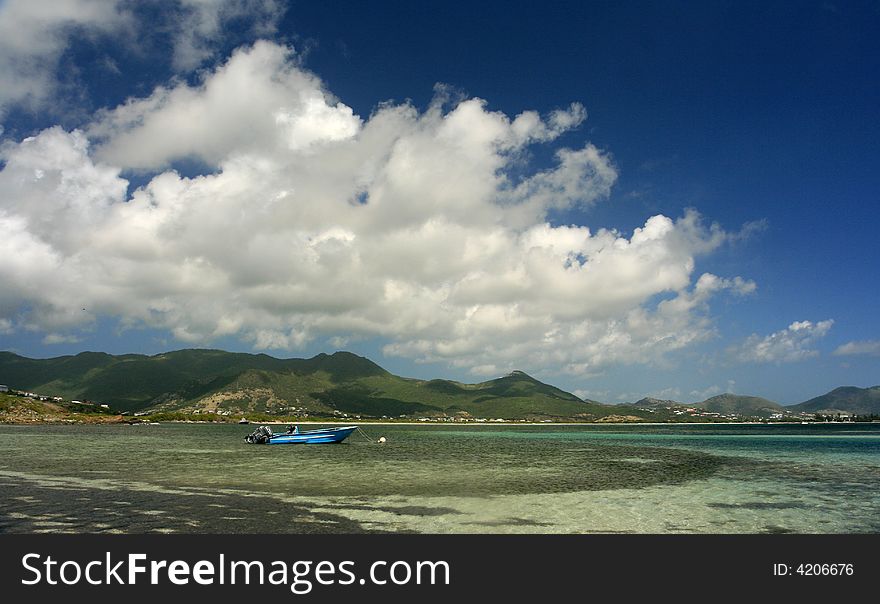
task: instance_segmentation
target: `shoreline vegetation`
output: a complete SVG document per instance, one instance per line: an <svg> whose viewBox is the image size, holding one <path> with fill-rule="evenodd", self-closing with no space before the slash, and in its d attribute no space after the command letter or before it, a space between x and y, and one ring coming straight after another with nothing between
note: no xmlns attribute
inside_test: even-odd
<svg viewBox="0 0 880 604"><path fill-rule="evenodd" d="M187 349L150 356L137 354L113 355L93 351L48 359L31 359L9 352L0 352L0 410L0 423L143 423L168 422L235 423L244 418L250 423L365 422L444 424L553 424L692 423L848 421L880 420L880 385L866 388L844 386L798 404L784 405L761 397L727 393L690 403L646 397L634 402L609 404L577 396L518 370L474 385L445 379L417 379L394 375L369 359L343 350L306 359L280 359L260 354L235 353L206 349Z"/></svg>
<svg viewBox="0 0 880 604"><path fill-rule="evenodd" d="M30 359L8 352L0 352L0 424L50 423L85 424L178 422L191 423L340 423L495 424L610 424L775 422L870 421L880 418L880 387L840 387L803 403L786 406L761 397L725 393L692 404L646 397L634 402L610 404L582 398L517 370L484 382L469 384L443 379L422 380L394 375L367 358L343 350L306 359L287 359L218 350L190 349L154 355L113 355L91 352L50 359Z"/></svg>
<svg viewBox="0 0 880 604"><path fill-rule="evenodd" d="M510 425L517 426L634 424L647 425L693 424L782 424L859 422L880 422L880 416L817 416L807 421L799 417L767 418L713 418L687 416L654 421L631 415L611 415L593 420L565 418L546 419L538 421L527 419L447 418L378 418L362 417L352 418L283 416L248 413L233 417L227 415L203 413L162 412L134 415L120 413L107 407L79 401L52 400L45 397L29 397L32 393L12 392L0 394L0 424L9 425L124 425L135 425L165 423L204 424L242 424L242 418L249 424L284 425L290 424L311 425L345 425L349 424L396 425L450 425L461 426Z"/></svg>

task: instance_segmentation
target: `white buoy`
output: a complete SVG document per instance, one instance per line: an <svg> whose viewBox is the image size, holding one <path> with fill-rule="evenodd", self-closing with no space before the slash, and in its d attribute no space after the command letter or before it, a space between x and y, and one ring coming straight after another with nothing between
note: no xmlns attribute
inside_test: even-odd
<svg viewBox="0 0 880 604"><path fill-rule="evenodd" d="M383 436L378 439L378 443L384 443L386 442L386 438Z"/></svg>

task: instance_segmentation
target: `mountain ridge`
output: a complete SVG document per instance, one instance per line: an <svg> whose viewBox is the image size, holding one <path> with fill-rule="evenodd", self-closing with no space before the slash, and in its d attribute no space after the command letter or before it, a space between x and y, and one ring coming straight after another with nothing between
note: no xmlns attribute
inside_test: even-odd
<svg viewBox="0 0 880 604"><path fill-rule="evenodd" d="M724 393L709 398L695 405L710 412L725 414L733 413L758 417L770 417L775 414L783 412L785 408L780 404L761 397L738 395L730 393Z"/></svg>
<svg viewBox="0 0 880 604"><path fill-rule="evenodd" d="M0 355L0 381L12 387L107 403L122 411L171 411L227 413L265 412L283 414L361 414L372 417L409 415L434 416L454 415L501 418L540 418L601 417L611 414L605 407L542 382L521 371L477 384L465 384L448 380L421 380L394 375L369 359L346 351L322 353L308 359L279 359L263 354L231 353L213 349L187 349L151 355L111 355L87 352L48 359L31 359L7 352Z"/></svg>
<svg viewBox="0 0 880 604"><path fill-rule="evenodd" d="M852 386L843 386L835 388L827 393L793 406L800 411L807 412L817 412L830 413L845 412L863 414L880 414L880 385L862 388Z"/></svg>
<svg viewBox="0 0 880 604"><path fill-rule="evenodd" d="M646 397L634 403L609 405L580 397L537 379L520 370L488 381L470 384L444 379L425 380L396 376L369 359L347 351L321 353L307 359L297 358L281 359L264 354L238 353L214 349L184 349L151 355L135 354L114 355L90 351L46 359L32 359L0 350L0 382L12 387L75 399L99 401L125 412L156 411L207 412L229 414L252 412L379 417L418 416L432 417L453 416L516 419L567 419L589 420L620 416L622 410L634 419L658 421L689 415L739 416L769 418L781 413L829 413L880 414L880 385L867 388L843 386L799 404L784 406L764 398L723 393L694 404Z"/></svg>

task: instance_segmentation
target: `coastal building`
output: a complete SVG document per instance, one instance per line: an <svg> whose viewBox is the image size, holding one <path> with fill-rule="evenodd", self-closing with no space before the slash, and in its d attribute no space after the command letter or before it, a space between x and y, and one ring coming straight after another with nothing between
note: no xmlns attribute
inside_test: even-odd
<svg viewBox="0 0 880 604"><path fill-rule="evenodd" d="M5 385L0 385L0 393L4 393L9 392L9 387Z"/></svg>

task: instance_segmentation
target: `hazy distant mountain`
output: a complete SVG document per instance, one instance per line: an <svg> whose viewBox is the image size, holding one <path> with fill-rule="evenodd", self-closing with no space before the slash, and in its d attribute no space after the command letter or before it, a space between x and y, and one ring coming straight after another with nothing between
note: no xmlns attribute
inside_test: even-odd
<svg viewBox="0 0 880 604"><path fill-rule="evenodd" d="M764 398L724 394L693 404L649 398L623 405L607 405L580 398L519 371L475 385L446 380L419 380L395 376L370 360L348 352L318 355L309 359L279 359L266 355L197 349L176 351L152 356L131 354L118 356L92 352L49 359L31 359L0 351L0 384L53 396L110 404L115 409L125 411L153 410L158 411L263 412L284 415L329 415L335 412L368 417L427 416L461 416L514 419L571 419L594 420L620 415L624 407L626 416L662 421L669 419L684 420L681 407L698 407L711 412L767 417L782 410L794 412L841 411L860 414L880 413L880 386L868 388L843 387L795 406L784 407Z"/></svg>
<svg viewBox="0 0 880 604"><path fill-rule="evenodd" d="M296 413L327 414L335 411L374 417L408 415L468 415L489 418L596 418L614 414L614 407L580 399L574 395L544 383L520 371L479 384L466 384L445 380L414 380L393 375L370 360L347 352L321 354L309 359L278 359L262 354L231 353L218 350L182 350L153 356L87 353L50 359L28 359L8 352L0 353L0 382L14 388L109 404L120 410L163 410Z"/></svg>
<svg viewBox="0 0 880 604"><path fill-rule="evenodd" d="M633 403L627 403L625 405L643 408L662 409L667 409L677 407L687 406L686 404L672 400L658 399L651 397L645 397Z"/></svg>
<svg viewBox="0 0 880 604"><path fill-rule="evenodd" d="M712 397L694 405L707 411L725 414L736 414L745 416L768 417L773 414L781 412L784 408L779 404L760 397L745 396L726 393Z"/></svg>
<svg viewBox="0 0 880 604"><path fill-rule="evenodd" d="M837 388L823 395L814 398L788 408L795 411L832 413L845 412L857 414L880 414L880 386L875 386L868 388L862 388L850 386Z"/></svg>
<svg viewBox="0 0 880 604"><path fill-rule="evenodd" d="M709 412L718 413L724 415L738 415L746 417L767 417L782 410L782 406L769 400L757 397L736 395L728 393L712 397L702 402L690 403L646 397L634 403L626 404L633 407L660 410L685 410L689 408L697 408Z"/></svg>

